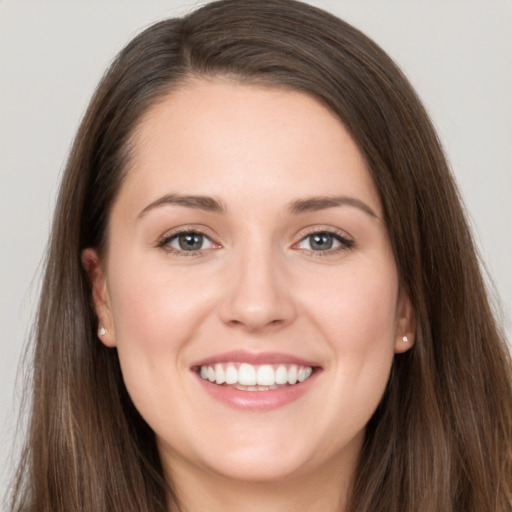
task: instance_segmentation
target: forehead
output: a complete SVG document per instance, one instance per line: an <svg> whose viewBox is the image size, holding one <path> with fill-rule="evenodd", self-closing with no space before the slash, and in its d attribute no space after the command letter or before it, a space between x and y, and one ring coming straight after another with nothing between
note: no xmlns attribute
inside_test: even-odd
<svg viewBox="0 0 512 512"><path fill-rule="evenodd" d="M148 199L164 192L187 193L244 197L260 194L270 200L286 193L291 196L343 194L361 196L379 211L379 200L363 156L348 132L335 114L306 93L262 86L236 83L220 79L205 80L192 81L171 92L145 114L134 135L133 156L124 188L130 188Z"/></svg>

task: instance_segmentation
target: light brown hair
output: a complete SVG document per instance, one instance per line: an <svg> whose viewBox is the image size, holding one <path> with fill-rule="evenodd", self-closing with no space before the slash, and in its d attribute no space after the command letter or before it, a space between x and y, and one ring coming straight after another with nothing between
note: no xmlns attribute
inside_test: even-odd
<svg viewBox="0 0 512 512"><path fill-rule="evenodd" d="M125 389L115 349L107 349L97 338L97 321L91 301L91 290L80 259L83 248L104 246L110 210L130 161L132 137L145 111L190 77L224 76L242 82L305 91L338 115L364 154L381 199L402 286L408 291L416 312L417 331L414 348L396 357L386 393L367 427L366 438L350 495L349 511L387 512L507 511L512 507L512 383L510 355L492 314L474 246L457 190L432 124L409 83L389 57L361 32L326 12L292 0L227 0L211 3L184 18L158 22L136 37L117 57L97 89L78 131L62 182L55 215L35 331L32 404L28 440L10 503L13 511L150 512L165 511L173 484L165 482L153 432L136 411Z"/></svg>

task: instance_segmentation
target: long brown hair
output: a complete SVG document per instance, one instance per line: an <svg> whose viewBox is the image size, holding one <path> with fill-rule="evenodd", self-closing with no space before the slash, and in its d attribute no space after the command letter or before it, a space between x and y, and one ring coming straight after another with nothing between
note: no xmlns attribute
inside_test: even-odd
<svg viewBox="0 0 512 512"><path fill-rule="evenodd" d="M28 440L14 488L11 506L14 511L150 512L165 511L173 489L165 482L153 432L136 411L124 387L116 351L105 347L96 337L97 321L91 302L90 287L79 257L85 247L103 248L110 209L131 158L133 133L146 110L192 76L223 76L238 81L303 91L318 99L340 117L365 156L381 198L401 282L410 295L416 314L417 331L414 348L396 357L386 393L370 422L350 496L349 511L387 512L506 511L512 507L512 383L510 358L504 338L495 322L460 199L432 124L410 85L391 59L374 43L352 26L314 7L291 0L224 0L209 4L186 17L159 22L141 33L119 54L96 91L76 137L61 186L50 243L35 332L32 405Z"/></svg>

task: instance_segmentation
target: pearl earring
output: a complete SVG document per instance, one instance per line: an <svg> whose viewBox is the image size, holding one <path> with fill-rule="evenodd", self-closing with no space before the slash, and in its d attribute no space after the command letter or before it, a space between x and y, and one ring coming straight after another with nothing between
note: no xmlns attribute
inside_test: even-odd
<svg viewBox="0 0 512 512"><path fill-rule="evenodd" d="M100 336L104 336L107 332L107 330L103 327L105 326L101 326L100 331L99 329L99 334Z"/></svg>
<svg viewBox="0 0 512 512"><path fill-rule="evenodd" d="M408 343L408 341L409 341L407 336L403 336L402 340L403 340L404 343Z"/></svg>

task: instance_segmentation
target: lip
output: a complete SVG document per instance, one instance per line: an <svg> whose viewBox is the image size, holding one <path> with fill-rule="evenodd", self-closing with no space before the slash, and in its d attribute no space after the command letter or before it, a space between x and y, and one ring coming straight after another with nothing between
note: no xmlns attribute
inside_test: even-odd
<svg viewBox="0 0 512 512"><path fill-rule="evenodd" d="M316 368L320 366L318 363L300 358L289 354L274 352L254 352L238 350L222 353L203 359L192 364L191 368L198 368L202 366L228 362L241 363L248 363L253 365L272 364L294 364L304 366L310 366Z"/></svg>
<svg viewBox="0 0 512 512"><path fill-rule="evenodd" d="M196 362L192 365L191 369L202 389L212 398L229 407L243 411L261 412L274 410L287 405L299 399L309 391L321 373L321 368L317 363L286 354L273 352L258 353L243 351L232 351L215 355ZM268 364L293 364L313 367L313 374L303 382L287 387L266 391L244 391L229 387L215 384L201 378L198 371L201 366L224 362L244 362L255 365Z"/></svg>

